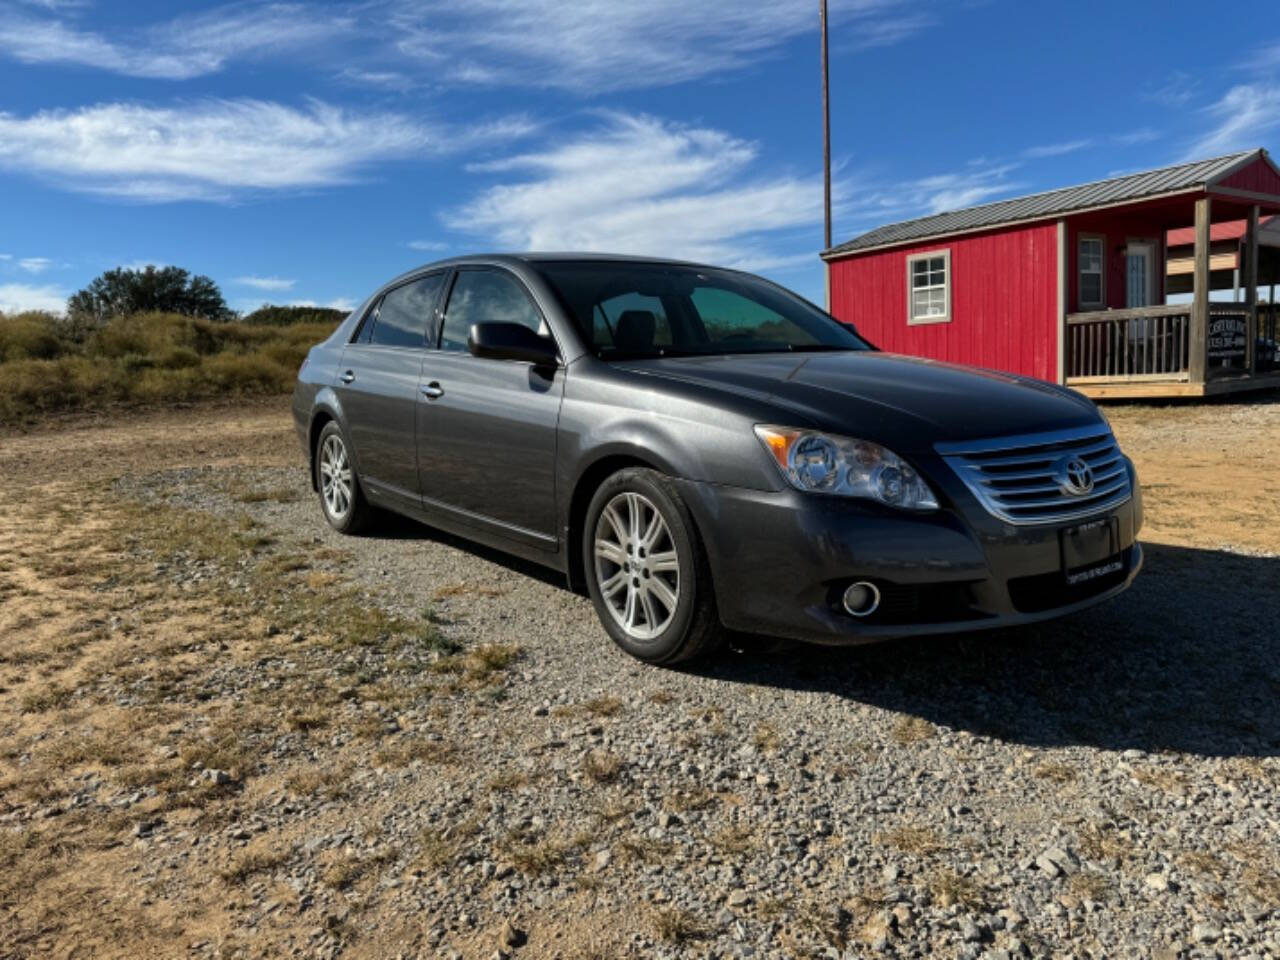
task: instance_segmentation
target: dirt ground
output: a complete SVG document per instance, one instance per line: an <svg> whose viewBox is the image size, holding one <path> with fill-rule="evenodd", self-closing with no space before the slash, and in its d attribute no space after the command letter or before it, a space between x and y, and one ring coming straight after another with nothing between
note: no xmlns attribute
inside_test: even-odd
<svg viewBox="0 0 1280 960"><path fill-rule="evenodd" d="M362 793L370 767L393 778L430 770L432 796L447 805L451 779L536 801L536 771L497 766L471 744L413 730L486 729L516 686L538 681L540 636L554 636L555 606L544 613L549 632L513 639L478 622L487 642L455 642L449 619L514 589L502 561L472 561L438 586L422 615L379 609L375 594L347 578L353 556L339 543L272 526L270 509L308 500L298 483L300 454L284 402L65 422L0 437L0 469L22 491L0 503L0 957L298 956L493 956L505 936L501 911L464 915L482 860L467 860L467 882L451 880L451 858L483 829L463 817L440 828L415 823L411 840L393 842L372 824L398 815L407 795L393 786ZM1173 548L1184 566L1209 553L1280 558L1280 396L1232 403L1107 407L1116 435L1139 468L1146 504L1145 543ZM588 878L578 878L512 913L536 943L527 956L602 957L624 954L599 945L623 927L643 925L657 955L706 955L695 920L653 895L641 914L609 905ZM585 856L625 791L602 798L595 814L552 843L511 831L492 841L495 859L534 879ZM137 496L136 481L198 469L238 511L230 517ZM1274 849L1222 873L1280 909ZM620 657L608 663L657 714L671 710L662 671L639 672ZM928 735L934 724L890 711L881 720L898 750ZM768 955L803 955L826 921L800 936L799 904ZM594 729L625 708L598 696L561 714ZM624 784L598 751L586 754L573 783ZM1275 757L1252 762L1232 775L1276 785ZM1189 629L1212 638L1213 624L1195 623L1197 596L1185 596ZM1105 955L1094 929L1092 946L1045 950L1062 956ZM1022 762L1052 772L1053 764L1018 747ZM590 636L585 609L575 601L569 618ZM1276 624L1279 604L1255 611L1261 623ZM535 580L529 589L557 600L562 593ZM410 902L401 891L448 889ZM317 847L313 838L337 833L345 842ZM936 943L961 943L950 922ZM1232 583L1206 582L1204 591L1230 591ZM726 817L740 800L719 794ZM448 542L427 549L462 557ZM932 931L910 941L927 952ZM1278 594L1253 591L1255 603Z"/></svg>

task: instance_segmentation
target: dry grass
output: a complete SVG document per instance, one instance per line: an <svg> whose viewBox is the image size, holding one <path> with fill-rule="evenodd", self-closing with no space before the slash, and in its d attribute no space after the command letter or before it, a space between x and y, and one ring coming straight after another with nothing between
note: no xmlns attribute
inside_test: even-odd
<svg viewBox="0 0 1280 960"><path fill-rule="evenodd" d="M715 805L717 797L714 792L706 788L698 788L691 791L679 791L668 796L665 801L667 808L676 813L705 810Z"/></svg>
<svg viewBox="0 0 1280 960"><path fill-rule="evenodd" d="M707 933L705 928L691 912L680 908L669 907L654 909L651 919L651 929L654 936L662 941L679 945L705 937Z"/></svg>
<svg viewBox="0 0 1280 960"><path fill-rule="evenodd" d="M754 746L762 753L771 754L775 753L781 748L782 742L781 736L775 727L767 723L760 723L754 732L752 740Z"/></svg>
<svg viewBox="0 0 1280 960"><path fill-rule="evenodd" d="M761 839L752 827L742 824L733 824L725 827L707 837L708 845L721 854L734 857L742 857L754 850L760 845Z"/></svg>
<svg viewBox="0 0 1280 960"><path fill-rule="evenodd" d="M256 875L272 871L283 865L289 859L290 851L279 849L264 843L256 846L248 847L236 855L228 866L219 872L220 878L229 885L242 885L250 878Z"/></svg>
<svg viewBox="0 0 1280 960"><path fill-rule="evenodd" d="M986 897L984 889L976 880L959 874L951 870L938 870L927 879L927 887L934 901L944 908L956 906L969 910L978 910L984 908Z"/></svg>
<svg viewBox="0 0 1280 960"><path fill-rule="evenodd" d="M1073 783L1077 778L1076 769L1066 764L1055 762L1047 762L1039 765L1034 769L1033 776L1037 779L1061 785Z"/></svg>
<svg viewBox="0 0 1280 960"><path fill-rule="evenodd" d="M377 767L402 768L416 762L435 764L446 764L458 762L461 752L459 748L451 743L419 737L407 737L381 747L374 753L372 762Z"/></svg>
<svg viewBox="0 0 1280 960"><path fill-rule="evenodd" d="M922 718L914 716L903 716L896 721L891 732L892 741L900 746L906 746L926 740L934 735L934 726Z"/></svg>
<svg viewBox="0 0 1280 960"><path fill-rule="evenodd" d="M617 840L613 848L622 862L627 863L655 864L660 863L671 854L672 848L671 844L661 839L656 839L645 834L636 833L623 836Z"/></svg>
<svg viewBox="0 0 1280 960"><path fill-rule="evenodd" d="M589 781L598 784L611 784L618 780L624 768L624 762L616 755L604 750L596 749L588 752L583 758L581 768L583 773Z"/></svg>
<svg viewBox="0 0 1280 960"><path fill-rule="evenodd" d="M594 841L594 835L585 831L573 835L553 834L534 834L516 831L508 835L499 845L498 859L507 861L523 874L537 876L556 870Z"/></svg>
<svg viewBox="0 0 1280 960"><path fill-rule="evenodd" d="M304 797L317 796L326 800L336 800L347 796L349 792L348 780L351 772L351 767L348 763L337 766L319 765L292 773L285 780L285 787L297 796Z"/></svg>
<svg viewBox="0 0 1280 960"><path fill-rule="evenodd" d="M1123 861L1132 856L1134 852L1131 840L1109 825L1085 824L1079 832L1079 850L1088 859L1096 861L1114 860Z"/></svg>
<svg viewBox="0 0 1280 960"><path fill-rule="evenodd" d="M1246 868L1243 874L1242 883L1243 889L1251 896L1265 906L1272 909L1280 908L1280 871L1266 866L1251 865Z"/></svg>
<svg viewBox="0 0 1280 960"><path fill-rule="evenodd" d="M489 790L496 792L511 792L531 785L534 781L534 777L529 773L522 770L512 769L502 771L490 777L486 784Z"/></svg>
<svg viewBox="0 0 1280 960"><path fill-rule="evenodd" d="M1084 870L1071 875L1068 881L1068 888L1070 892L1081 899L1099 902L1105 901L1114 887L1112 879L1103 873L1096 871Z"/></svg>

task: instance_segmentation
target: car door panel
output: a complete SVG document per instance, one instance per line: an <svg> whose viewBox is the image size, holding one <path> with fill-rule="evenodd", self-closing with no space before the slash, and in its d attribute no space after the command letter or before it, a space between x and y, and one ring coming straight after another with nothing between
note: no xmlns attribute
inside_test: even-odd
<svg viewBox="0 0 1280 960"><path fill-rule="evenodd" d="M390 506L419 504L420 497L416 442L416 415L421 370L428 334L435 336L435 309L446 275L442 270L412 279L389 290L361 326L355 341L345 347L336 385L359 476L367 496Z"/></svg>
<svg viewBox="0 0 1280 960"><path fill-rule="evenodd" d="M418 457L420 482L425 508L450 513L455 519L501 531L505 536L552 550L556 545L555 469L557 429L565 375L563 368L542 369L525 362L476 358L465 350L465 332L473 322L499 321L522 322L537 329L543 326L539 310L516 279L504 271L483 268L459 270L444 310L440 349L426 352L418 401Z"/></svg>
<svg viewBox="0 0 1280 960"><path fill-rule="evenodd" d="M336 386L354 453L360 480L369 497L414 500L419 495L415 443L415 413L423 355L421 350L358 344L351 344L345 348Z"/></svg>
<svg viewBox="0 0 1280 960"><path fill-rule="evenodd" d="M432 353L423 364L423 384L439 383L443 393L433 400L423 396L419 401L419 456L421 488L427 507L458 512L475 522L502 525L512 536L555 544L555 463L556 433L563 388L563 371L537 371L530 364L478 359L469 355Z"/></svg>

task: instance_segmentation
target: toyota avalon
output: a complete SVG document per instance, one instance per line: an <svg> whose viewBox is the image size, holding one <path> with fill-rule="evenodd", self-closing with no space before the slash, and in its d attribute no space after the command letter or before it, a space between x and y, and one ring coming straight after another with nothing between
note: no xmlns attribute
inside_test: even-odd
<svg viewBox="0 0 1280 960"><path fill-rule="evenodd" d="M338 531L356 533L379 511L402 515L554 568L589 595L606 633L627 652L648 662L671 663L710 652L728 629L839 645L1024 624L1077 611L1122 593L1141 567L1142 501L1134 468L1093 403L1068 389L1028 378L882 352L829 314L775 284L742 272L680 262L607 256L530 254L461 257L416 269L385 284L309 354L299 373L292 409L323 516Z"/></svg>

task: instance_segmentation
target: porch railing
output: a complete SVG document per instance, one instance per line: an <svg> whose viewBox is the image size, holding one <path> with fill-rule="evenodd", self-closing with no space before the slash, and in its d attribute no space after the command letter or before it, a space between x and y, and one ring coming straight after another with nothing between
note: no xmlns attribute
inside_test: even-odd
<svg viewBox="0 0 1280 960"><path fill-rule="evenodd" d="M1190 303L1070 314L1066 316L1065 377L1074 382L1153 379L1164 380L1189 380L1191 307ZM1208 309L1206 376L1212 377L1246 373L1243 329L1247 327L1248 309L1243 304L1211 302ZM1274 335L1276 316L1273 308L1269 321Z"/></svg>
<svg viewBox="0 0 1280 960"><path fill-rule="evenodd" d="M1070 380L1093 379L1134 379L1144 377L1168 379L1187 379L1189 363L1188 339L1191 315L1191 305L1163 305L1150 307L1068 314L1066 318L1066 354L1065 375Z"/></svg>

